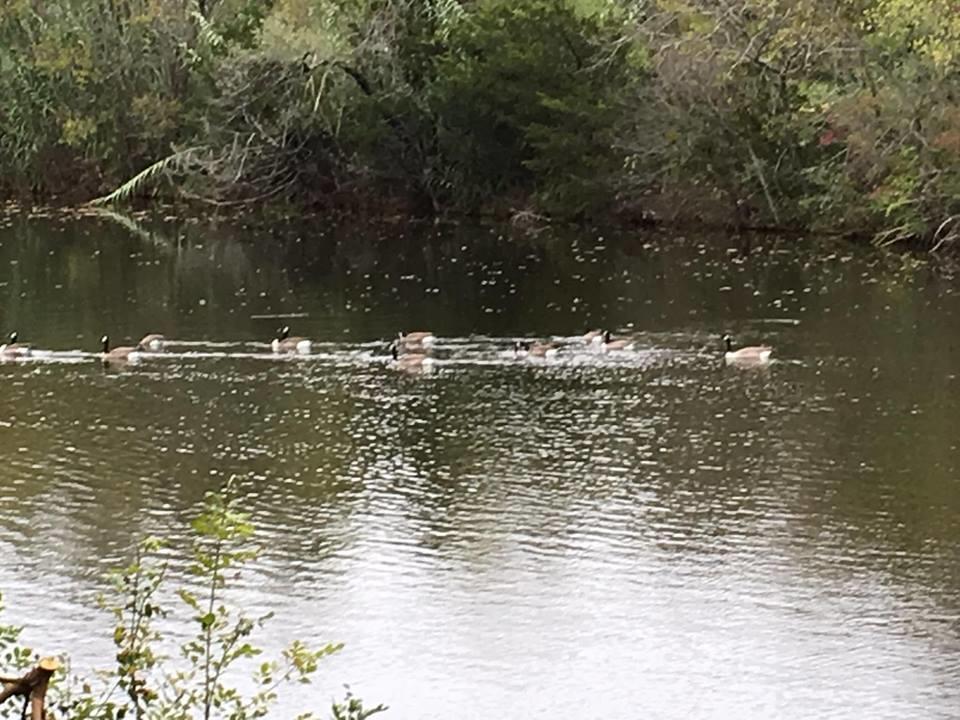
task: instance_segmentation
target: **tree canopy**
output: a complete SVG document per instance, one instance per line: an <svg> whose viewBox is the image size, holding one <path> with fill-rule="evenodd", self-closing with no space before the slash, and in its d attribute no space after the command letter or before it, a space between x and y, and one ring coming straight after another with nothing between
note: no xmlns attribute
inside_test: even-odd
<svg viewBox="0 0 960 720"><path fill-rule="evenodd" d="M112 199L159 190L219 203L261 203L280 199L323 208L391 197L418 212L469 211L506 207L565 217L599 216L615 205L666 196L678 213L700 205L747 209L765 224L864 230L886 243L919 236L943 245L960 229L960 15L948 0L472 0L13 0L0 6L0 188L5 192L92 198L120 188Z"/></svg>

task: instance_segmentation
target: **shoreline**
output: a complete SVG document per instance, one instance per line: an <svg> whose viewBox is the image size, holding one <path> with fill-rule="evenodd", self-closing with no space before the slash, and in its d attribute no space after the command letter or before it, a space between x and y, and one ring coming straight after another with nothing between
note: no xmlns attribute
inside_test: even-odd
<svg viewBox="0 0 960 720"><path fill-rule="evenodd" d="M665 193L661 195L645 195L643 204L622 202L615 204L602 219L586 218L581 220L555 219L527 209L516 209L504 204L474 211L449 209L434 213L418 213L398 195L372 202L373 195L363 196L347 210L296 203L283 203L213 207L198 200L179 198L144 199L121 208L115 205L75 204L60 196L51 196L34 205L8 197L0 201L0 215L40 218L58 215L76 218L101 218L114 216L138 221L152 219L196 221L200 218L215 223L242 221L252 227L275 228L277 223L323 220L334 225L358 223L382 226L409 224L455 225L472 222L482 225L503 225L520 235L534 237L552 228L597 228L622 231L643 230L660 232L715 233L761 237L790 237L817 240L839 240L857 248L913 257L937 267L952 267L960 255L951 244L940 248L923 237L886 244L875 242L876 233L865 230L814 228L744 222L714 206L706 208L694 204L693 213L667 216L664 207L677 207L676 196Z"/></svg>

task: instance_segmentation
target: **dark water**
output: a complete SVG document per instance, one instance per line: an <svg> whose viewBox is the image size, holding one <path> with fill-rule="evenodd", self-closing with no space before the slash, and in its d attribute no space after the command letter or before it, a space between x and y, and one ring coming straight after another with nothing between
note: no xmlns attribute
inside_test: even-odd
<svg viewBox="0 0 960 720"><path fill-rule="evenodd" d="M148 533L178 536L205 491L238 474L267 549L261 564L239 582L244 605L278 612L265 644L274 649L294 638L347 643L289 709L322 709L345 681L367 701L388 703L393 718L956 718L960 708L960 297L954 287L909 264L836 246L812 258L805 240L699 238L561 231L526 240L484 229L423 226L252 229L172 221L152 225L54 217L0 221L0 329L46 350L94 352L104 331L121 343L158 331L179 342L165 356L110 370L78 352L0 364L0 584L12 619L41 652L70 652L81 671L110 663L109 620L92 606L104 570L127 557L132 541ZM398 329L438 333L433 373L402 373L386 363L386 342ZM726 368L718 339L725 329L745 343L771 343L778 361L767 368ZM311 357L277 360L267 350L279 315L316 343ZM635 351L603 354L574 337L597 325L636 339ZM520 337L556 338L562 351L546 362L512 357L512 341Z"/></svg>

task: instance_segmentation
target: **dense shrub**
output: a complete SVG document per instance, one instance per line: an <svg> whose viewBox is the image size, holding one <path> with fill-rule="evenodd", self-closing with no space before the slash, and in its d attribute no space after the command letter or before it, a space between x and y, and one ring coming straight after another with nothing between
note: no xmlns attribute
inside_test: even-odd
<svg viewBox="0 0 960 720"><path fill-rule="evenodd" d="M510 207L569 217L599 214L613 200L666 192L698 192L739 213L745 207L758 224L859 229L887 242L923 236L940 245L952 242L960 226L960 20L950 0L737 0L719 5L709 0L344 0L128 0L106 3L18 0L0 5L0 183L5 190L93 197L136 175L112 200L161 189L220 203L286 200L322 205L340 197L405 198L427 212Z"/></svg>

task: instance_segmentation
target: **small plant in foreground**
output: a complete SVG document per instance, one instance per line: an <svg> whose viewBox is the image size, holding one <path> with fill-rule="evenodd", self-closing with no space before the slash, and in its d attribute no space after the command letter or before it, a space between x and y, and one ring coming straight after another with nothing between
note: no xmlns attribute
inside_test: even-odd
<svg viewBox="0 0 960 720"><path fill-rule="evenodd" d="M77 679L55 683L50 690L49 717L76 720L188 720L219 718L237 720L267 717L284 686L309 682L321 659L342 649L338 643L312 650L299 640L292 641L278 659L261 662L254 671L249 693L232 684L245 660L251 662L263 653L251 637L273 614L252 617L228 603L228 584L258 555L249 514L243 511L232 480L221 491L207 493L200 513L191 523L193 534L187 571L190 586L177 590L182 606L166 607L161 600L167 579L167 564L160 555L169 547L161 539L149 538L138 544L132 564L111 573L112 593L100 598L100 605L114 617L113 641L116 648L116 666L99 674L99 687ZM160 648L170 647L156 621L170 617L185 608L195 633L179 646L179 658L163 655ZM20 667L30 664L32 653L17 646L19 629L0 625L0 652L6 665ZM387 708L381 706L368 710L348 692L344 703L334 703L331 711L335 720L363 720ZM301 720L315 716L310 713L298 716Z"/></svg>

